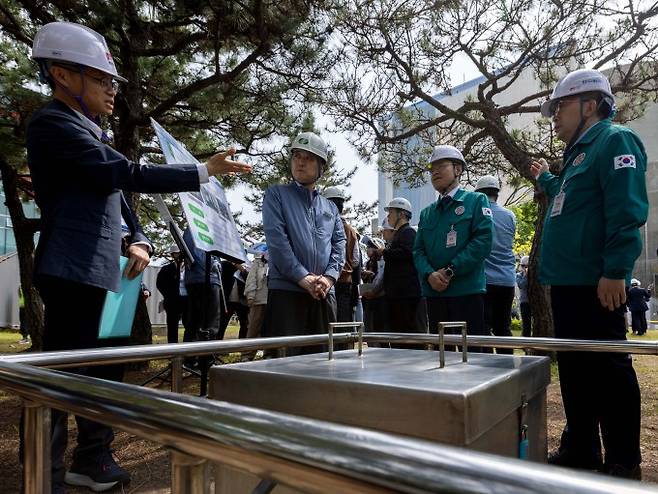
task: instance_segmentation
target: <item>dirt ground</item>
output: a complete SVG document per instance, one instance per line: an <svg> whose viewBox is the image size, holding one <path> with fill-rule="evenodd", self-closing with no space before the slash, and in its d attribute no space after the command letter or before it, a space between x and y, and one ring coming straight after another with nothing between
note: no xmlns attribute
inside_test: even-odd
<svg viewBox="0 0 658 494"><path fill-rule="evenodd" d="M127 486L114 492L137 493L166 493L170 491L170 471L168 453L163 447L123 432L118 432L113 445L118 462L132 473L132 482ZM642 446L644 481L658 483L658 358L651 356L636 356L635 366L641 386L643 401L642 407L643 417L641 442ZM20 414L20 399L0 391L0 470L3 480L0 493L19 493L20 470L18 460L18 426ZM557 446L564 422L559 386L555 372L547 393L549 450ZM164 366L163 362L152 362L149 371L128 372L126 382L141 383ZM191 378L185 380L186 393L194 394L198 393L198 380ZM70 417L69 444L75 444L75 421ZM86 489L68 489L69 493L91 493ZM168 383L164 383L162 388L167 389ZM70 464L70 452L67 463Z"/></svg>

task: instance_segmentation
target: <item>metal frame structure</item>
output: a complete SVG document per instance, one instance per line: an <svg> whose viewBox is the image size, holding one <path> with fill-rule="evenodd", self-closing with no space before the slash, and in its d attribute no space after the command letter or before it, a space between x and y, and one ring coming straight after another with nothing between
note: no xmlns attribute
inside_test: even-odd
<svg viewBox="0 0 658 494"><path fill-rule="evenodd" d="M172 390L180 392L182 356L204 355L312 345L327 345L330 341L329 334L278 338L157 345L70 351L0 357L0 386L25 398L25 433L24 484L26 494L50 492L50 407L57 408L101 422L167 446L172 452L172 493L208 493L207 461L217 462L250 472L264 479L254 492L268 492L275 481L307 492L397 492L507 493L512 494L569 492L573 494L658 492L645 484L589 474L565 475L562 469L351 427L126 384L106 381L37 367L61 368L171 358L173 371ZM658 355L658 342L598 341L508 337L466 336L467 346L517 348L550 351L600 351ZM367 333L361 337L367 342L438 345L439 335L392 333ZM333 334L333 340L339 343L359 343L360 333ZM464 344L463 335L443 335L444 344ZM355 358L367 358L367 353L355 353Z"/></svg>

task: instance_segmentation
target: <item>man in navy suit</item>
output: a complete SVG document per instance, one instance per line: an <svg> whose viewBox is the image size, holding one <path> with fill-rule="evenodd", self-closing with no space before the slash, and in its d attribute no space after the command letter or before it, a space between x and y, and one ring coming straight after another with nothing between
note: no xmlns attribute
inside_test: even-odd
<svg viewBox="0 0 658 494"><path fill-rule="evenodd" d="M34 114L27 130L27 153L38 206L41 210L41 232L35 256L35 282L45 306L44 351L89 348L108 345L97 338L100 318L106 292L118 290L121 275L119 265L122 235L122 218L129 230L125 254L130 260L123 275L133 279L148 266L152 248L121 191L160 193L198 190L210 175L248 171L249 166L226 159L235 151L216 154L204 165L142 166L130 160L109 146L99 125L99 117L112 114L118 81L125 81L117 72L104 38L94 31L78 24L63 22L55 22L42 27L34 38L32 57L39 65L42 76L53 90L53 100ZM116 464L109 449L114 434L109 427L78 417L78 442L70 471L65 474L63 457L66 447L66 414L53 410L52 463L52 492L64 493L64 483L87 486L98 492L110 489L129 480L129 474ZM81 374L107 379L122 379L123 369L119 366L98 366L76 370Z"/></svg>

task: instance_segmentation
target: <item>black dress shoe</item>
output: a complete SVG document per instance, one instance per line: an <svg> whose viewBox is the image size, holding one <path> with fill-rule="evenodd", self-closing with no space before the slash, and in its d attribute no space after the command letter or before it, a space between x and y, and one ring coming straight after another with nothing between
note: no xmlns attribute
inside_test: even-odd
<svg viewBox="0 0 658 494"><path fill-rule="evenodd" d="M631 468L618 464L605 464L603 467L602 472L608 475L615 477L638 480L642 480L642 473L640 465L637 465Z"/></svg>
<svg viewBox="0 0 658 494"><path fill-rule="evenodd" d="M599 456L594 456L594 457L576 454L567 449L561 448L549 454L547 460L548 464L564 467L587 470L601 470L603 466L602 458Z"/></svg>

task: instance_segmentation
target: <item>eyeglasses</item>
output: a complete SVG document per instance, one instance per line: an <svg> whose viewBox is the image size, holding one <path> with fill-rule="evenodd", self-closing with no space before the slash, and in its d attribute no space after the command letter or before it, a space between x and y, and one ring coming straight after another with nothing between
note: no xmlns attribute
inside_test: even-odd
<svg viewBox="0 0 658 494"><path fill-rule="evenodd" d="M436 170L441 170L446 168L450 166L454 166L455 163L451 161L446 161L442 162L436 161L438 162L429 163L427 166L427 170L431 171Z"/></svg>
<svg viewBox="0 0 658 494"><path fill-rule="evenodd" d="M575 98L565 98L557 100L551 103L549 110L551 117L558 113L562 108L564 104L577 101L585 101L589 98L579 98L573 97Z"/></svg>
<svg viewBox="0 0 658 494"><path fill-rule="evenodd" d="M105 90L111 89L112 91L117 92L119 87L118 81L109 77L97 77L84 73L85 76L95 81Z"/></svg>
<svg viewBox="0 0 658 494"><path fill-rule="evenodd" d="M119 87L119 83L114 79L110 77L96 77L89 74L85 71L85 67L77 65L61 63L52 64L54 65L63 68L69 71L78 73L83 75L95 81L105 90L111 89L115 92L117 92Z"/></svg>

